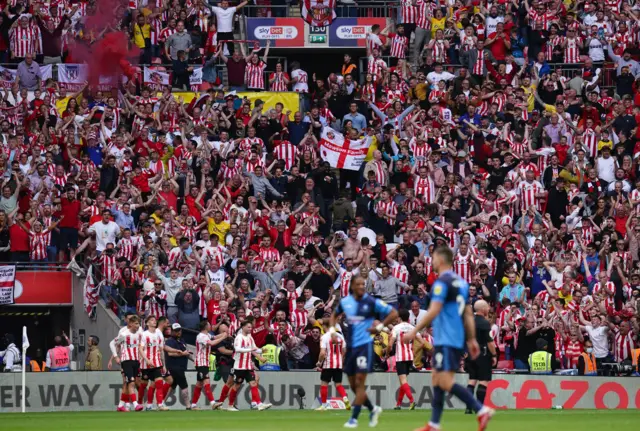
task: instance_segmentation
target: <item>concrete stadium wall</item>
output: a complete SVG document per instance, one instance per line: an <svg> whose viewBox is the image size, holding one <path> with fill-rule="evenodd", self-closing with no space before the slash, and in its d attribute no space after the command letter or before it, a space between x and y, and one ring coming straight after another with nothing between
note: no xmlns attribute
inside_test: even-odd
<svg viewBox="0 0 640 431"><path fill-rule="evenodd" d="M103 368L106 370L108 360L111 355L109 348L109 342L116 337L120 328L120 322L113 312L105 307L104 302L100 299L96 308L96 320L90 319L84 309L83 302L83 288L84 280L74 275L73 278L74 287L73 292L73 310L71 318L71 326L73 330L73 342L78 343L78 334L81 329L85 331L85 347L83 352L79 352L81 346L76 346L76 351L73 355L76 362L78 370L83 370L87 351L86 342L89 335L96 335L100 340L99 348L103 356ZM114 367L119 367L115 363Z"/></svg>
<svg viewBox="0 0 640 431"><path fill-rule="evenodd" d="M547 409L558 404L566 409L578 408L595 409L619 408L624 409L640 408L640 378L590 378L555 376L495 375L488 389L487 398L489 404L500 409L523 409L528 408ZM122 380L119 372L70 372L66 373L28 373L26 381L26 394L27 412L114 410L118 402ZM299 409L297 393L302 388L306 393L305 408L309 409L318 405L319 372L259 372L262 401L272 403L276 409ZM368 376L368 394L374 403L388 409L395 405L398 382L397 375L390 373L378 373ZM20 412L21 386L21 373L0 373L0 412ZM409 376L409 381L413 388L418 408L430 408L432 393L429 373L421 373ZM251 396L246 383L241 389L238 398L239 409L248 409ZM447 396L446 407L459 409L464 407L457 399ZM166 403L174 409L184 409L173 395ZM220 394L221 382L211 382L215 398ZM193 386L196 382L195 372L188 372L188 382ZM458 382L466 385L467 376L462 374L457 376ZM330 386L330 396L335 396L335 390Z"/></svg>

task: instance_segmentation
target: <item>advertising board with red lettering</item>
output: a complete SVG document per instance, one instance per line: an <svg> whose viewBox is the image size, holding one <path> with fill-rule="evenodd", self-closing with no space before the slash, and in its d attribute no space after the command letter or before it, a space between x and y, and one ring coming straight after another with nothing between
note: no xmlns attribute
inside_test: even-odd
<svg viewBox="0 0 640 431"><path fill-rule="evenodd" d="M285 47L304 47L304 26L307 24L302 20L298 18L249 18L247 21L247 38L253 40L258 40L261 46L265 46L267 40L271 40L271 46L276 48Z"/></svg>
<svg viewBox="0 0 640 431"><path fill-rule="evenodd" d="M336 18L329 27L329 47L366 47L366 35L370 30L372 25L377 24L382 28L385 28L386 24L385 18Z"/></svg>

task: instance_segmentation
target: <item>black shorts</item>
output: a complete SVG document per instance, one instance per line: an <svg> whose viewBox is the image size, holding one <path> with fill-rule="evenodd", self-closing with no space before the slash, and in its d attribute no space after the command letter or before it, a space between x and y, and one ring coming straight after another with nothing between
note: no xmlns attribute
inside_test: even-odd
<svg viewBox="0 0 640 431"><path fill-rule="evenodd" d="M320 379L322 380L320 381L329 383L333 381L333 382L338 384L342 383L343 375L343 369L322 369Z"/></svg>
<svg viewBox="0 0 640 431"><path fill-rule="evenodd" d="M397 375L409 375L414 362L410 361L399 361L401 362L396 362L396 369Z"/></svg>
<svg viewBox="0 0 640 431"><path fill-rule="evenodd" d="M162 371L161 376L166 379L167 378L171 377L171 374L169 370L165 368L163 368Z"/></svg>
<svg viewBox="0 0 640 431"><path fill-rule="evenodd" d="M172 387L174 388L177 386L181 387L180 388L180 389L184 389L188 388L188 385L184 370L181 370L171 369L170 372L173 379Z"/></svg>
<svg viewBox="0 0 640 431"><path fill-rule="evenodd" d="M226 383L229 377L231 372L232 366L228 364L218 364L217 367L217 372L220 377L222 382Z"/></svg>
<svg viewBox="0 0 640 431"><path fill-rule="evenodd" d="M489 354L481 355L475 360L472 360L468 357L465 361L465 366L466 370L469 375L469 380L487 381L491 381L492 377L492 362L490 353Z"/></svg>
<svg viewBox="0 0 640 431"><path fill-rule="evenodd" d="M253 371L251 370L238 370L232 369L231 371L231 375L233 375L235 383L240 384L244 382L245 381L248 383L255 381L255 376Z"/></svg>
<svg viewBox="0 0 640 431"><path fill-rule="evenodd" d="M78 229L65 227L61 227L60 230L58 249L62 251L65 251L70 248L75 250L78 246Z"/></svg>
<svg viewBox="0 0 640 431"><path fill-rule="evenodd" d="M148 380L154 381L158 379L162 378L162 369L161 367L157 367L155 368L147 369L143 369L141 370L142 376L142 380L145 381L150 381Z"/></svg>
<svg viewBox="0 0 640 431"><path fill-rule="evenodd" d="M210 373L209 367L201 366L197 367L196 366L197 376L197 381L200 382L205 381L203 380L209 379L209 371Z"/></svg>
<svg viewBox="0 0 640 431"><path fill-rule="evenodd" d="M140 371L140 365L139 361L131 360L121 361L121 369L127 383L135 382L136 379L139 375Z"/></svg>

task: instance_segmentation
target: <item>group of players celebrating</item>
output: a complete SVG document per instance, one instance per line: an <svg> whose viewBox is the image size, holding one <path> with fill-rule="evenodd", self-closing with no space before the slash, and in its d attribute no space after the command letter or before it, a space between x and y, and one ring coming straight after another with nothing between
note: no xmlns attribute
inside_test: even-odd
<svg viewBox="0 0 640 431"><path fill-rule="evenodd" d="M434 350L432 378L433 390L431 419L421 431L439 431L446 391L458 398L467 406L468 412L476 412L480 431L484 431L495 410L483 405L486 385L491 378L491 369L496 357L495 346L492 342L486 317L488 306L484 301L475 302L476 316L468 303L469 284L452 271L453 253L448 247L440 247L433 252L432 265L439 278L433 283L431 303L427 312L415 327L408 323L409 317L407 310L398 310L365 292L365 279L355 275L351 280L349 295L341 299L328 321L323 322L325 333L321 339L321 351L317 366L321 369L320 410L326 409L328 386L332 381L352 416L343 426L356 429L363 405L369 410L369 427L376 427L382 409L369 400L365 388L367 375L373 371L373 335L385 331L393 324L389 345L395 347L396 368L400 384L398 407L406 395L413 410L415 405L407 379L413 363L412 341L424 342L420 334L424 328L431 326ZM204 392L212 409L220 409L228 399L227 411L238 411L235 405L237 392L245 380L251 387L252 409L266 410L272 406L261 401L257 384L258 380L253 358L264 361L251 333L252 319L243 321L232 345L224 344L230 337L229 328L223 324L218 328L218 334L212 337L210 324L203 320L196 341L195 367L197 374L197 383L190 403L185 374L190 354L181 339L180 324L171 325L171 337L164 341L170 325L166 318L146 317L146 330L141 331L139 318L133 314L110 345L113 355L108 364L110 370L114 359L122 367L123 389L118 411L143 410L142 400L148 386L146 409L152 409L154 392L158 410L167 410L164 401L177 386L184 404L196 410L199 397ZM214 346L220 354L233 356L233 368L223 367L218 370L225 382L218 400L214 400L209 381L210 350ZM465 354L469 380L468 388L456 383L455 375ZM341 383L343 371L348 377L349 385L355 396L351 404ZM477 399L473 394L477 386Z"/></svg>
<svg viewBox="0 0 640 431"><path fill-rule="evenodd" d="M117 336L110 344L112 355L107 365L111 369L113 360L121 366L123 381L121 396L117 411L144 410L143 402L146 393L147 399L146 410L152 410L154 394L158 410L168 410L165 401L176 388L180 389L180 396L187 409L198 410L198 401L203 391L213 410L222 408L228 398L227 411L238 411L235 405L238 390L245 381L251 386L252 408L259 410L269 409L272 405L261 401L257 383L257 375L252 358L264 360L251 335L252 327L251 319L242 322L232 346L225 344L218 348L218 352L233 358L233 368L223 365L217 370L225 381L219 399L215 400L211 389L209 377L211 354L211 347L217 346L229 339L229 327L221 323L218 335L212 337L210 323L204 320L200 325L200 332L196 339L196 351L194 359L182 339L182 327L175 322L170 328L167 317L148 316L145 321L146 330L140 329L140 320L138 316L132 315L127 318L127 325L120 330ZM197 381L191 401L189 401L188 385L185 373L187 369L189 359L193 359L197 375ZM170 336L165 338L170 331Z"/></svg>

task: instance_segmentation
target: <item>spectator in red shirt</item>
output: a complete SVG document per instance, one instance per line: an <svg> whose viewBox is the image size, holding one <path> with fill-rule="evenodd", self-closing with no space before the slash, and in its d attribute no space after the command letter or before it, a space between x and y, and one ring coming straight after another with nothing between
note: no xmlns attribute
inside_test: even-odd
<svg viewBox="0 0 640 431"><path fill-rule="evenodd" d="M78 227L79 217L81 210L81 202L76 199L76 190L70 187L62 196L60 200L61 209L56 216L62 218L58 226L60 230L60 243L58 249L59 255L58 260L61 262L66 260L66 254L68 250L73 255L78 245ZM27 240L28 243L28 235Z"/></svg>
<svg viewBox="0 0 640 431"><path fill-rule="evenodd" d="M10 242L11 260L14 262L30 262L29 249L29 234L21 227L19 223L24 223L24 214L18 213L16 216L16 222L12 224L9 229ZM28 224L24 226L29 229L31 225Z"/></svg>
<svg viewBox="0 0 640 431"><path fill-rule="evenodd" d="M489 46L489 48L496 60L500 61L504 61L506 57L507 51L511 50L511 43L510 39L509 34L505 32L503 23L498 23L496 28L496 32L490 34L485 42L485 47Z"/></svg>

